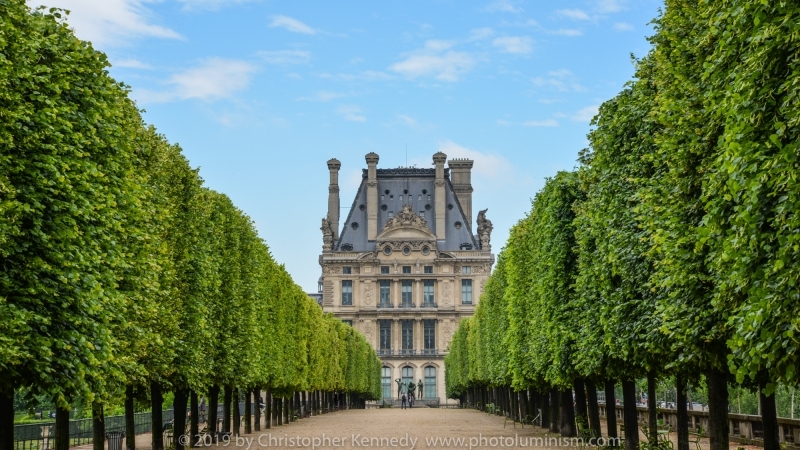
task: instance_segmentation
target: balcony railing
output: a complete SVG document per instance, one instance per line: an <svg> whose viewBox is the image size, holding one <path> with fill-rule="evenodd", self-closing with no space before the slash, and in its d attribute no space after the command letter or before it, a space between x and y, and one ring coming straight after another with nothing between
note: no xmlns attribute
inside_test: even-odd
<svg viewBox="0 0 800 450"><path fill-rule="evenodd" d="M398 355L414 355L416 354L416 350L412 349L401 349L399 350L398 351Z"/></svg>
<svg viewBox="0 0 800 450"><path fill-rule="evenodd" d="M422 355L437 355L438 353L438 349L424 349L420 351Z"/></svg>
<svg viewBox="0 0 800 450"><path fill-rule="evenodd" d="M382 357L413 356L418 356L425 355L432 356L439 355L438 349L396 349L398 350L390 349L378 349L377 352L378 356Z"/></svg>
<svg viewBox="0 0 800 450"><path fill-rule="evenodd" d="M382 302L378 304L378 308L393 308L393 306L391 303L387 302Z"/></svg>
<svg viewBox="0 0 800 450"><path fill-rule="evenodd" d="M423 302L421 306L421 308L436 308L438 307L436 303L434 302Z"/></svg>
<svg viewBox="0 0 800 450"><path fill-rule="evenodd" d="M414 303L404 302L400 304L399 308L406 308L406 309L415 307Z"/></svg>
<svg viewBox="0 0 800 450"><path fill-rule="evenodd" d="M379 349L378 351L378 355L381 356L391 356L393 353L391 349Z"/></svg>

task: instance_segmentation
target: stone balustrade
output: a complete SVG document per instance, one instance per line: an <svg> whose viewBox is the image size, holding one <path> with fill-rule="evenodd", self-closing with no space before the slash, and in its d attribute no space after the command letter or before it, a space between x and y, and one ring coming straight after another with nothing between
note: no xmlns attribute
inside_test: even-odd
<svg viewBox="0 0 800 450"><path fill-rule="evenodd" d="M761 416L755 415L736 414L730 413L729 418L730 441L743 444L763 446L762 421ZM788 448L800 449L800 419L778 418L780 443ZM702 427L707 437L709 411L688 410L690 430ZM658 419L670 425L673 429L677 429L677 410L672 409L658 408ZM646 424L648 419L648 407L637 406L639 424ZM623 409L622 405L616 405L615 411L618 425L623 423ZM606 404L599 404L601 418L606 418Z"/></svg>

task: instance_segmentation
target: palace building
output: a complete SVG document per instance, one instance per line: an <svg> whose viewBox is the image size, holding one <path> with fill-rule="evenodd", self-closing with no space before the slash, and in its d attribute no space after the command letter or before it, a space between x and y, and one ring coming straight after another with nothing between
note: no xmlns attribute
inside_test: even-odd
<svg viewBox="0 0 800 450"><path fill-rule="evenodd" d="M328 160L330 179L327 217L322 220L323 250L319 260L322 270L320 281L323 311L331 313L363 333L377 351L383 362L383 394L385 402L398 397L398 379L407 386L410 381L423 384L422 395L416 392L416 399L424 401L445 400L443 357L447 354L451 338L461 319L472 315L494 262L490 244L492 226L482 210L473 223L471 172L473 160L448 158L440 152L433 155L433 169L410 168L378 169L379 155L368 153L360 185L347 217L340 223L340 205L338 175L341 165L337 159Z"/></svg>

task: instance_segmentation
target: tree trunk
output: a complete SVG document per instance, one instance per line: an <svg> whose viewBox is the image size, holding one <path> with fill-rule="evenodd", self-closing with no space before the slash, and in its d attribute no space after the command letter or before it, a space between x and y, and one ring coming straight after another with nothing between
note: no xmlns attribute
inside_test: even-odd
<svg viewBox="0 0 800 450"><path fill-rule="evenodd" d="M223 388L223 424L222 426L223 432L231 432L231 413L232 391L232 387L226 384Z"/></svg>
<svg viewBox="0 0 800 450"><path fill-rule="evenodd" d="M562 437L573 437L577 435L575 424L575 410L573 398L573 393L571 389L561 391L561 427L560 432Z"/></svg>
<svg viewBox="0 0 800 450"><path fill-rule="evenodd" d="M196 391L192 390L190 393L190 438L189 442L191 447L196 447L199 440L199 406L198 395Z"/></svg>
<svg viewBox="0 0 800 450"><path fill-rule="evenodd" d="M708 418L709 430L710 450L729 450L728 398L727 379L727 373L711 368L707 374L708 395L709 403L709 420Z"/></svg>
<svg viewBox="0 0 800 450"><path fill-rule="evenodd" d="M135 440L136 436L135 421L134 396L134 389L132 385L126 386L125 401L125 426L126 450L135 450Z"/></svg>
<svg viewBox="0 0 800 450"><path fill-rule="evenodd" d="M184 443L188 441L181 437L186 434L186 417L189 390L185 388L180 388L174 390L173 417L173 442L175 450L184 450L185 446ZM171 443L165 443L168 445Z"/></svg>
<svg viewBox="0 0 800 450"><path fill-rule="evenodd" d="M163 433L163 423L162 408L163 398L160 386L158 382L154 381L151 384L151 413L152 435L152 450L164 450Z"/></svg>
<svg viewBox="0 0 800 450"><path fill-rule="evenodd" d="M14 389L10 389L6 392L0 391L0 450L14 450L14 445Z"/></svg>
<svg viewBox="0 0 800 450"><path fill-rule="evenodd" d="M240 392L239 388L232 388L232 399L231 403L232 413L232 429L234 436L238 436L240 433L241 418L239 406Z"/></svg>
<svg viewBox="0 0 800 450"><path fill-rule="evenodd" d="M549 429L551 425L550 416L551 409L550 400L550 395L546 392L540 394L541 421L540 426L542 428Z"/></svg>
<svg viewBox="0 0 800 450"><path fill-rule="evenodd" d="M69 410L63 407L57 406L56 411L55 438L55 445L54 450L69 450L70 446L70 433L69 414Z"/></svg>
<svg viewBox="0 0 800 450"><path fill-rule="evenodd" d="M597 437L602 437L599 413L599 408L597 398L597 389L594 380L585 380L588 404L588 413L589 425Z"/></svg>
<svg viewBox="0 0 800 450"><path fill-rule="evenodd" d="M102 403L95 401L92 404L92 417L93 439L93 450L104 450L105 431L103 407Z"/></svg>
<svg viewBox="0 0 800 450"><path fill-rule="evenodd" d="M260 411L261 403L261 389L256 387L253 391L253 395L255 404L254 413L254 431L261 431L261 409Z"/></svg>
<svg viewBox="0 0 800 450"><path fill-rule="evenodd" d="M688 421L689 419L687 405L687 388L685 378L679 374L676 377L676 397L677 419L677 437L678 443L677 450L689 450L689 432Z"/></svg>
<svg viewBox="0 0 800 450"><path fill-rule="evenodd" d="M208 411L208 426L212 436L212 438L216 437L218 432L218 415L219 397L220 387L217 385L213 385L209 388Z"/></svg>
<svg viewBox="0 0 800 450"><path fill-rule="evenodd" d="M657 431L657 410L656 387L655 371L651 370L647 372L648 403L647 401L648 409L648 422L649 432L648 441L653 444L657 443L658 436Z"/></svg>
<svg viewBox="0 0 800 450"><path fill-rule="evenodd" d="M549 431L554 433L558 433L560 428L559 427L560 416L559 405L560 401L559 396L559 392L553 388L550 392L550 427Z"/></svg>
<svg viewBox="0 0 800 450"><path fill-rule="evenodd" d="M589 419L587 406L585 384L583 379L578 378L574 380L576 422L579 421L584 428L588 428Z"/></svg>
<svg viewBox="0 0 800 450"><path fill-rule="evenodd" d="M271 388L268 387L266 391L265 398L265 407L266 405L265 414L265 426L268 430L272 428L272 422L273 404L272 399Z"/></svg>
<svg viewBox="0 0 800 450"><path fill-rule="evenodd" d="M624 413L625 439L625 450L637 450L639 447L639 438L636 399L636 388L634 380L623 380L622 384L623 390Z"/></svg>
<svg viewBox="0 0 800 450"><path fill-rule="evenodd" d="M616 413L615 384L613 380L606 380L604 385L606 408L607 434L608 439L610 442L609 446L616 447L618 442L617 440L618 436L617 430Z"/></svg>
<svg viewBox="0 0 800 450"><path fill-rule="evenodd" d="M777 418L776 401L774 392L768 396L763 393L766 386L766 381L760 384L759 394L762 407L763 438L764 442L764 450L780 450L779 433Z"/></svg>

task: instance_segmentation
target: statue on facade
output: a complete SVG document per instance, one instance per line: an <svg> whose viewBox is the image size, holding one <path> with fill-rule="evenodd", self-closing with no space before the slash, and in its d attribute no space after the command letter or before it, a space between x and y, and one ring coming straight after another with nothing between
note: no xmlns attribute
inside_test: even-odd
<svg viewBox="0 0 800 450"><path fill-rule="evenodd" d="M420 228L427 228L427 221L415 213L411 205L404 205L401 211L397 213L394 217L389 219L384 226L384 230L396 227L405 226L410 226Z"/></svg>
<svg viewBox="0 0 800 450"><path fill-rule="evenodd" d="M403 383L401 378L399 378L395 380L395 381L397 385L397 397L398 399L401 398L403 391Z"/></svg>
<svg viewBox="0 0 800 450"><path fill-rule="evenodd" d="M419 398L422 399L424 394L423 395L424 389L423 391L424 385L421 379L419 379L418 382L417 387L417 391L419 394Z"/></svg>
<svg viewBox="0 0 800 450"><path fill-rule="evenodd" d="M481 245L481 249L487 251L491 250L490 240L493 227L492 222L486 218L485 214L488 209L480 210L477 219L477 232Z"/></svg>
<svg viewBox="0 0 800 450"><path fill-rule="evenodd" d="M322 218L322 224L320 229L323 235L323 251L332 251L333 245L334 235L331 222L326 218Z"/></svg>
<svg viewBox="0 0 800 450"><path fill-rule="evenodd" d="M408 384L407 390L410 395L414 395L416 387L415 383L413 381L409 381Z"/></svg>

